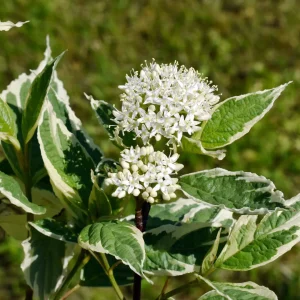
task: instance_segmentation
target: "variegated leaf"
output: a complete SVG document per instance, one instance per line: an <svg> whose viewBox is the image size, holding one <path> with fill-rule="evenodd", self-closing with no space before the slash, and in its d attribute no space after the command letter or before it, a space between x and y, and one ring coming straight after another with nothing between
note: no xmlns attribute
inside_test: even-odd
<svg viewBox="0 0 300 300"><path fill-rule="evenodd" d="M57 196L66 206L72 212L74 216L84 220L88 204L89 195L92 189L92 183L90 177L91 170L95 168L93 160L81 144L73 133L69 131L61 119L57 118L52 106L48 101L38 131L38 138L44 163L47 170L54 190Z"/></svg>
<svg viewBox="0 0 300 300"><path fill-rule="evenodd" d="M41 114L44 103L50 84L52 77L53 71L60 59L64 53L63 53L57 57L45 66L41 73L36 76L32 83L25 101L25 106L23 111L22 120L22 133L25 145L31 140L37 127Z"/></svg>
<svg viewBox="0 0 300 300"><path fill-rule="evenodd" d="M200 279L206 282L209 286L213 288L214 290L207 293L200 297L198 300L238 300L276 300L278 299L275 293L264 286L260 286L252 282L236 283L226 283L214 282L210 281L206 278L196 275Z"/></svg>
<svg viewBox="0 0 300 300"><path fill-rule="evenodd" d="M220 254L215 263L215 267L225 269L240 271L248 270L262 266L271 262L290 250L294 245L300 241L300 196L298 200L287 209L283 210L276 209L274 212L266 214L258 225L258 216L253 215L247 216L241 216L235 224L228 239L227 243Z"/></svg>
<svg viewBox="0 0 300 300"><path fill-rule="evenodd" d="M278 207L285 208L285 201L283 197L283 193L277 190L273 182L261 176L248 172L239 171L235 172L228 171L220 168L202 171L181 176L179 182L184 193L188 196L210 205L217 206L228 209L239 214L264 214Z"/></svg>
<svg viewBox="0 0 300 300"><path fill-rule="evenodd" d="M143 276L143 272L142 268L146 257L143 236L141 232L133 225L127 222L114 221L116 222L99 222L85 227L80 234L78 239L79 245L83 248L91 251L110 254L127 265L136 273Z"/></svg>
<svg viewBox="0 0 300 300"><path fill-rule="evenodd" d="M62 222L60 222L54 219L46 218L48 219L43 219L28 223L33 227L33 228L42 234L51 238L70 243L72 243L76 244L77 242L78 237L78 233L76 233L72 227Z"/></svg>
<svg viewBox="0 0 300 300"><path fill-rule="evenodd" d="M220 228L219 231L214 242L214 243L211 248L208 252L203 260L201 268L201 274L205 275L213 269L213 267L215 260L216 260L220 242L220 238L221 230Z"/></svg>
<svg viewBox="0 0 300 300"><path fill-rule="evenodd" d="M73 256L73 245L45 236L31 227L31 236L26 240L22 244L25 256L21 266L25 276L26 282L30 285L34 292L34 296L41 300L45 300L49 299L61 284L67 270L68 263Z"/></svg>
<svg viewBox="0 0 300 300"><path fill-rule="evenodd" d="M25 240L28 236L28 231L26 227L27 222L27 218L26 214L17 207L7 204L2 213L0 210L0 225L5 231L9 235L13 237L18 240ZM58 214L62 209L61 204L59 200L48 187L44 186L39 186L32 189L32 195L33 203L40 206L48 208L47 209L46 213L42 215L34 215L34 220L38 220L42 218L47 218L52 217ZM1 194L0 192L0 196L5 197ZM22 184L20 184L23 190Z"/></svg>
<svg viewBox="0 0 300 300"><path fill-rule="evenodd" d="M232 97L222 102L218 105L215 108L211 118L202 125L202 129L191 137L192 139L201 141L202 146L206 149L214 149L226 146L232 143L236 140L247 134L256 123L263 118L266 113L271 109L275 101L280 95L282 92L291 82L287 83L272 89L257 92L234 97Z"/></svg>
<svg viewBox="0 0 300 300"><path fill-rule="evenodd" d="M135 139L135 134L132 132L117 132L115 131L116 127L116 124L114 120L113 110L115 109L112 105L102 100L96 100L91 96L89 96L85 94L86 98L91 101L91 105L96 114L97 117L101 125L105 128L109 135L112 140L115 140L117 146L126 147L134 146L138 144L137 143Z"/></svg>
<svg viewBox="0 0 300 300"><path fill-rule="evenodd" d="M29 201L23 193L23 192L18 182L12 177L3 173L4 172L0 172L0 193L5 196L5 197L9 202L18 207L23 209L25 212L33 214L43 214L46 212L46 208L37 205Z"/></svg>
<svg viewBox="0 0 300 300"><path fill-rule="evenodd" d="M5 103L0 97L0 140L3 140L13 144L15 148L15 149L20 150L20 144L18 140L17 139L17 128L13 111L11 109L8 105L9 104Z"/></svg>
<svg viewBox="0 0 300 300"><path fill-rule="evenodd" d="M228 230L234 221L231 212L215 207L210 207L191 199L180 199L173 203L154 205L151 209L147 225L147 230L144 234L147 258L144 266L144 270L147 274L175 276L193 272L199 272L200 268L207 253L214 243L220 228L223 227L220 240L220 249L224 244Z"/></svg>
<svg viewBox="0 0 300 300"><path fill-rule="evenodd" d="M112 215L112 208L110 202L102 188L100 188L97 182L97 177L92 172L92 177L91 179L93 183L93 185L91 193L89 197L89 203L88 207L90 214L94 220L96 220L101 217L108 216Z"/></svg>

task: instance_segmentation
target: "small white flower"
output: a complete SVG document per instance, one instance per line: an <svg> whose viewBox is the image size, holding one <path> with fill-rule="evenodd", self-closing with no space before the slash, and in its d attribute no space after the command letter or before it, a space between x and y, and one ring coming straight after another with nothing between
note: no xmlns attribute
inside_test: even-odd
<svg viewBox="0 0 300 300"><path fill-rule="evenodd" d="M163 64L159 65L154 61L148 65L142 65L141 72L133 71L130 76L126 75L127 83L118 87L125 92L121 95L122 107L121 111L114 110L114 120L117 124L116 129L116 133L123 131L133 131L137 137L141 139L144 145L148 144L151 138L155 138L158 142L163 136L167 139L169 144L180 144L183 135L191 135L200 129L201 122L210 119L213 107L219 100L219 96L214 94L217 90L217 87L212 85L206 78L202 78L200 74L192 68L188 69L183 66L179 66L177 61L173 64Z"/></svg>
<svg viewBox="0 0 300 300"><path fill-rule="evenodd" d="M152 204L158 198L166 200L169 200L176 197L175 191L180 187L177 183L179 179L170 177L177 173L184 165L176 163L179 157L177 153L169 157L162 152L156 151L156 153L151 145L149 146L140 148L139 146L133 148L122 150L121 155L120 164L122 169L115 173L108 173L109 178L105 180L106 185L115 185L117 188L112 195L115 197L122 198L129 194L133 195L136 197L140 195L145 200Z"/></svg>

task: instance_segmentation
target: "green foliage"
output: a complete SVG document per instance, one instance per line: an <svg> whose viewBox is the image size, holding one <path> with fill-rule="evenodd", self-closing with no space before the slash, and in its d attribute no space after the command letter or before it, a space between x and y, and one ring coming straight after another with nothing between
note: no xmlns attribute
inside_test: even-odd
<svg viewBox="0 0 300 300"><path fill-rule="evenodd" d="M219 168L211 169L211 170L194 173L181 176L179 183L186 196L195 198L202 202L228 209L240 214L264 214L270 210L273 210L277 207L284 207L285 205L282 192L276 190L275 186L270 180L252 173L240 171L236 172L232 172Z"/></svg>
<svg viewBox="0 0 300 300"><path fill-rule="evenodd" d="M25 275L26 282L32 287L38 299L44 300L49 299L49 296L58 288L60 284L69 261L71 259L72 255L71 249L68 248L65 242L50 238L31 228L31 235L29 239L25 240L22 244L24 250L25 256L23 261L21 267Z"/></svg>
<svg viewBox="0 0 300 300"><path fill-rule="evenodd" d="M17 139L17 131L16 124L14 118L13 113L10 108L4 101L0 99L0 139L6 141L11 142L14 146L16 149L20 149L20 145Z"/></svg>
<svg viewBox="0 0 300 300"><path fill-rule="evenodd" d="M115 130L116 124L112 119L114 118L113 111L115 108L110 104L102 100L101 101L93 99L93 97L85 95L91 102L91 105L96 114L97 118L102 126L105 128L108 133L110 138L116 141L117 146L128 147L137 145L136 141L135 140L135 134L132 132L123 132L125 133L120 132L116 133Z"/></svg>
<svg viewBox="0 0 300 300"><path fill-rule="evenodd" d="M61 54L44 68L42 72L36 76L32 83L26 99L25 104L24 111L22 117L22 131L24 142L27 144L33 136L38 124L39 119L41 114L44 101L48 91L54 69L57 63L60 59L63 54Z"/></svg>
<svg viewBox="0 0 300 300"><path fill-rule="evenodd" d="M291 205L289 209L283 211L276 209L274 212L266 214L262 220L258 223L258 216L241 216L235 224L228 238L227 243L220 254L215 263L215 267L232 270L247 270L264 265L276 259L291 249L294 245L300 241L299 211L300 207L299 200Z"/></svg>
<svg viewBox="0 0 300 300"><path fill-rule="evenodd" d="M95 258L92 258L83 269L81 275L80 282L80 286L85 287L111 287L111 283L108 278L103 269L96 260ZM133 271L126 265L120 264L114 271L114 276L117 282L120 286L128 285L133 283L134 275ZM107 256L108 261L111 266L117 263L117 260L111 255Z"/></svg>
<svg viewBox="0 0 300 300"><path fill-rule="evenodd" d="M236 284L230 283L224 283L212 282L202 277L199 277L203 280L215 290L210 292L208 292L197 300L232 300L236 299L247 300L276 300L278 299L274 292L270 291L267 287L260 286L252 282L248 282Z"/></svg>
<svg viewBox="0 0 300 300"><path fill-rule="evenodd" d="M230 99L225 100L215 107L212 118L202 125L202 130L192 135L192 139L200 140L204 148L209 149L213 149L223 147L232 143L236 140L244 136L271 108L276 100L289 83L288 83L273 89L229 98Z"/></svg>
<svg viewBox="0 0 300 300"><path fill-rule="evenodd" d="M24 194L18 182L11 176L9 176L1 172L0 173L0 193L5 196L8 201L14 205L21 208L26 212L32 214L43 214L46 212L46 208L42 207L30 202Z"/></svg>
<svg viewBox="0 0 300 300"><path fill-rule="evenodd" d="M144 268L148 274L176 276L188 273L199 272L201 266L204 258L214 242L221 226L224 230L222 242L226 235L226 231L233 223L232 215L229 211L221 210L220 208L208 207L191 199L180 199L173 203L156 205L151 209L148 222L148 229L144 235L147 258Z"/></svg>
<svg viewBox="0 0 300 300"><path fill-rule="evenodd" d="M98 222L84 228L80 234L78 241L79 241L79 245L85 249L101 253L106 253L112 255L117 259L121 260L125 264L129 266L134 272L143 276L143 270L142 270L145 259L145 253L144 242L142 234L134 225L126 222Z"/></svg>

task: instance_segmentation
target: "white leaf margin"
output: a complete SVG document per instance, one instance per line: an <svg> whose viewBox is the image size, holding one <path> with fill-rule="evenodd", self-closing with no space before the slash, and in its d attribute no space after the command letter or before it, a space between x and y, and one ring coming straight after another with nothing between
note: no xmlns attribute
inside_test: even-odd
<svg viewBox="0 0 300 300"><path fill-rule="evenodd" d="M30 276L30 267L33 262L38 258L38 254L37 254L33 256L31 254L31 245L30 241L31 237L29 237L21 243L23 250L24 254L24 258L20 266L24 274L26 281L32 288L37 295L39 295L39 287L34 285L34 286L31 285ZM74 254L73 249L74 251L74 245L67 243L65 245L65 253L66 253L62 260L62 263L63 273L58 277L56 285L53 291L53 292L57 291L60 286L62 283L64 278L68 271L67 267L71 259L73 258Z"/></svg>
<svg viewBox="0 0 300 300"><path fill-rule="evenodd" d="M219 168L213 168L215 169L200 171L183 175L180 177L182 178L193 175L199 174L203 174L207 175L206 177L212 178L226 176L233 176L242 175L235 180L243 180L246 182L261 182L269 185L265 187L258 190L271 193L270 203L278 203L283 205L287 205L282 192L277 190L273 182L262 175L258 175L254 173L242 171L229 171L225 169ZM222 204L218 205L211 204L200 199L194 197L185 191L181 187L181 191L185 194L184 195L194 200L205 204L211 207L218 207L240 214L254 215L263 214L270 212L267 208L261 208L252 210L248 207L243 207L239 209L229 208Z"/></svg>
<svg viewBox="0 0 300 300"><path fill-rule="evenodd" d="M122 224L129 228L132 232L131 236L133 236L141 246L142 251L143 255L141 263L141 272L140 272L130 264L131 263L125 260L116 255L113 255L117 260L121 260L124 264L129 266L134 272L138 274L144 278L150 283L152 283L152 281L147 278L144 273L142 269L144 263L146 259L145 245L142 232L134 226L130 224L124 224L126 223ZM112 255L107 249L103 247L101 241L93 245L88 242L82 242L81 238L79 234L78 243L82 248L90 251L108 254Z"/></svg>
<svg viewBox="0 0 300 300"><path fill-rule="evenodd" d="M46 213L46 208L37 205L29 201L25 195L23 193L21 187L20 187L18 182L12 177L1 172L0 171L0 193L6 197L12 204L22 209L27 213L29 213L37 215L41 215ZM3 182L3 178L12 181L15 186L16 189L19 189L15 192L21 193L20 194L21 199L17 199L13 194L12 192L8 190L3 186L1 184ZM29 206L37 207L41 211L33 211L35 210ZM27 203L28 205L24 204Z"/></svg>
<svg viewBox="0 0 300 300"><path fill-rule="evenodd" d="M210 299L206 297L210 294L212 297L216 293L222 296L228 300L236 300L236 299L229 297L231 296L226 295L226 290L225 292L221 290L220 291L220 286L224 285L226 287L238 290L243 292L244 291L251 294L265 297L270 300L278 300L278 299L275 293L269 289L267 287L258 285L255 283L250 281L242 283L229 283L217 282L213 282L204 277L200 275L195 274L195 275L198 280L202 280L208 285L214 289L214 290L209 292L205 294L197 300L206 299ZM247 286L252 288L251 289L247 288Z"/></svg>
<svg viewBox="0 0 300 300"><path fill-rule="evenodd" d="M158 235L164 232L168 234L172 234L172 238L179 239L189 232L203 228L212 227L221 227L223 226L222 222L228 220L234 220L230 227L231 229L233 226L235 221L233 218L233 213L229 211L224 209L220 210L218 214L207 223L196 222L191 225L188 221L195 216L194 215L200 211L212 207L204 203L200 203L198 200L181 198L176 201L176 202L170 204L173 205L169 212L175 213L185 206L188 205L198 204L198 206L192 209L184 215L182 219L178 224L178 225L182 224L183 225L187 224L189 226L178 226L171 224L164 225L154 228L143 233L143 235L150 234L154 235ZM172 258L173 263L185 269L183 270L177 271L166 269L160 269L153 271L143 270L147 275L160 276L179 276L181 275L200 271L201 267L200 265L190 264L185 263L174 258ZM203 246L212 245L216 242L213 240L202 244ZM123 219L128 221L132 221L135 216L131 215ZM219 239L219 243L226 242L227 237L223 237ZM223 228L222 232L225 233L226 232L226 228ZM156 204L159 206L162 206L166 204Z"/></svg>
<svg viewBox="0 0 300 300"><path fill-rule="evenodd" d="M242 130L231 137L227 143L219 147L211 148L214 149L224 147L232 143L247 134L256 123L261 120L272 107L276 99L280 96L282 92L288 85L292 83L292 81L290 81L286 83L274 88L270 89L266 89L264 90L251 93L244 94L239 96L234 96L229 98L224 101L221 102L217 105L216 105L212 114L216 111L225 103L233 100L236 102L241 100L249 96L263 94L267 92L272 91L272 93L268 96L268 100L269 98L273 98L272 101L262 113L254 118L248 122L244 124L244 126ZM198 136L200 136L200 140L201 140L201 136L203 131L205 127L205 123L203 127L198 133L194 133ZM209 122L208 120L206 123Z"/></svg>
<svg viewBox="0 0 300 300"><path fill-rule="evenodd" d="M300 210L294 216L285 223L280 225L271 231L260 233L264 235L269 235L282 230L288 230L294 226L298 226L298 230L292 235L296 235L296 238L287 243L276 248L277 253L269 259L260 263L254 264L249 268L245 269L246 268L239 269L235 268L234 271L241 271L250 270L259 267L263 266L272 262L287 252L290 251L293 246L300 242ZM241 216L235 224L229 237L228 236L228 241L230 241L232 236L234 238L238 236L239 230L241 226L249 224L249 234L247 242L244 238L245 247L247 246L246 243L251 243L254 239L254 235L257 231L259 229L259 225L267 221L269 217L275 215L280 216L284 211L277 208L275 211L264 216L261 222L256 226L258 215L247 215ZM225 260L239 252L243 248L239 248L235 247L235 238L234 241L226 244L216 261L215 265L218 269L224 260ZM300 194L293 198L300 199ZM223 270L228 268L222 267ZM227 269L231 270L230 268Z"/></svg>

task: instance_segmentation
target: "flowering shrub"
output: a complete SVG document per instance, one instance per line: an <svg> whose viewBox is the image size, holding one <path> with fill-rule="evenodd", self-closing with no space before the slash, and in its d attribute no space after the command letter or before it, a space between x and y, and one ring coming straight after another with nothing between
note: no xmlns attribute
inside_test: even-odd
<svg viewBox="0 0 300 300"><path fill-rule="evenodd" d="M1 205L5 207L0 216L0 225L8 234L22 241L25 257L21 267L29 287L26 299L64 299L79 287L113 287L119 299L125 299L121 286L133 284L133 299L141 299L141 279L151 282L153 276L176 276L192 273L195 280L176 289L167 291L167 281L156 299L168 299L188 288L205 282L213 289L198 299L277 299L276 295L267 288L251 282L239 283L212 282L207 276L216 270L246 271L270 263L291 249L300 239L300 194L286 201L282 192L277 190L273 182L262 176L242 171L234 172L219 168L181 175L185 167L180 162L180 154L186 151L223 159L225 155L224 147L245 135L271 108L274 102L289 83L271 89L229 98L220 102L216 87L194 70L178 66L177 62L169 65L153 62L127 77L127 83L120 87L123 91L120 110L105 102L86 95L101 124L105 128L113 143L120 148L120 161L107 158L84 130L81 123L70 107L68 95L55 69L62 55L52 59L48 40L45 57L36 70L21 75L0 94L0 136L2 149L6 157L0 164L0 181ZM136 203L135 215L129 214L125 208L128 201ZM0 23L2 30L10 30L14 23ZM77 285L71 289L70 282L80 273ZM157 144L161 140L165 142L164 150L160 151Z"/></svg>

